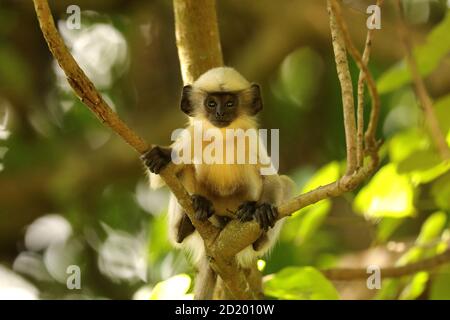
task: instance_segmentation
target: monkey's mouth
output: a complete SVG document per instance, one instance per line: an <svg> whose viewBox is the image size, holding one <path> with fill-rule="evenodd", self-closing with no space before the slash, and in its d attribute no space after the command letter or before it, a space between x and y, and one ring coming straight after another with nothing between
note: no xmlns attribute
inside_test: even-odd
<svg viewBox="0 0 450 320"><path fill-rule="evenodd" d="M232 122L229 120L219 119L215 119L211 121L213 125L220 128L226 127Z"/></svg>

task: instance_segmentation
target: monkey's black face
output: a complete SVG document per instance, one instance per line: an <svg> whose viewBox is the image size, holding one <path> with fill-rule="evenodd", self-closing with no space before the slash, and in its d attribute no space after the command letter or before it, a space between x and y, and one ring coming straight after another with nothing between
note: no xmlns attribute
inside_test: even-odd
<svg viewBox="0 0 450 320"><path fill-rule="evenodd" d="M238 96L235 94L227 92L218 92L214 93L209 93L206 97L204 101L205 114L209 122L215 126L221 128L226 127L237 118L238 114L238 105L239 103Z"/></svg>
<svg viewBox="0 0 450 320"><path fill-rule="evenodd" d="M235 120L242 115L255 116L263 107L260 90L260 87L256 84L252 84L248 89L244 89L240 91L208 92L199 89L195 89L190 84L183 87L180 106L182 111L191 117L195 117L199 115L204 115L209 122L215 126L221 128L227 127Z"/></svg>

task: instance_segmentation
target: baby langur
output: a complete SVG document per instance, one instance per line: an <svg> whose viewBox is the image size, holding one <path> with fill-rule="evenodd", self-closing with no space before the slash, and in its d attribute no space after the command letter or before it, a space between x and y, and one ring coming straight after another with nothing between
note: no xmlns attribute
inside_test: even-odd
<svg viewBox="0 0 450 320"><path fill-rule="evenodd" d="M202 161L192 161L179 171L178 176L185 188L192 196L196 219L203 220L209 219L214 225L223 228L230 219L238 219L243 222L255 219L263 231L258 240L237 254L236 258L241 268L250 268L256 260L273 247L282 226L282 221L276 223L278 213L276 207L289 198L294 184L288 177L275 174L262 176L260 160L255 163L224 162L208 164ZM220 67L208 71L198 78L193 84L184 86L181 99L181 110L190 117L190 124L184 133L193 135L195 130L194 121L201 122L203 130L213 129L221 131L223 140L219 142L225 146L232 142L236 142L237 137L225 135L225 129L241 129L245 131L257 128L255 116L262 110L263 105L259 86L248 82L245 78L232 68ZM169 205L169 233L174 243L180 244L191 252L198 269L198 274L194 291L197 299L212 299L216 281L216 275L207 262L203 240L195 230L189 218L177 202L173 195ZM170 148L155 147L141 157L151 173L150 177L152 188L161 185L158 174L171 160L171 155L186 146L194 150L194 139L177 140ZM246 154L258 154L257 146L245 143ZM234 156L237 152L238 143L234 143ZM212 142L202 142L203 149Z"/></svg>

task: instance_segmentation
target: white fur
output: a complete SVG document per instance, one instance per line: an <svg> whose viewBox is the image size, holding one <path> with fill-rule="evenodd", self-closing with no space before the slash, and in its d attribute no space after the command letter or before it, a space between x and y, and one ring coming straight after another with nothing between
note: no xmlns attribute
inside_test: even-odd
<svg viewBox="0 0 450 320"><path fill-rule="evenodd" d="M243 76L234 69L229 67L220 67L211 69L202 75L193 83L193 87L206 91L210 92L229 91L238 91L246 89L250 87L251 85Z"/></svg>

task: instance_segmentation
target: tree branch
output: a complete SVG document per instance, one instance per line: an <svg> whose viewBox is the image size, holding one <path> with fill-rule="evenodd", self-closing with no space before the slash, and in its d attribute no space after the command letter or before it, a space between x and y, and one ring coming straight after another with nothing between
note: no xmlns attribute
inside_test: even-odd
<svg viewBox="0 0 450 320"><path fill-rule="evenodd" d="M215 0L173 0L175 19L176 39L183 80L185 84L191 84L202 74L212 68L223 66L223 59L220 38L217 21L216 5Z"/></svg>
<svg viewBox="0 0 450 320"><path fill-rule="evenodd" d="M347 154L347 174L352 174L356 169L357 165L356 160L356 153L357 149L355 140L356 136L355 110L352 81L347 58L347 51L342 32L337 26L335 13L331 9L330 2L327 0L327 8L329 16L332 39L332 43L336 62L337 73L341 86L341 90L343 109Z"/></svg>
<svg viewBox="0 0 450 320"><path fill-rule="evenodd" d="M438 255L410 264L403 266L381 268L381 278L391 278L400 277L413 274L421 271L433 269L450 262L450 249L447 249L446 251ZM321 271L328 279L336 281L346 281L367 279L369 275L366 268L334 268L332 269L326 269Z"/></svg>
<svg viewBox="0 0 450 320"><path fill-rule="evenodd" d="M328 10L330 14L330 27L332 31L332 38L338 72L341 76L339 78L342 90L344 109L344 114L347 113L347 117L344 117L344 125L347 131L353 134L347 141L354 147L347 147L347 152L351 151L352 155L347 157L353 164L348 166L347 173L337 181L313 190L307 193L299 195L278 207L278 220L290 215L298 210L327 198L340 196L346 192L353 190L375 171L378 165L378 153L379 144L375 142L375 130L377 124L380 105L375 85L372 88L372 113L366 133L366 139L372 147L369 152L371 157L367 164L360 168L356 168L355 146L356 132L354 108L353 91L350 77L346 75L348 71L348 62L346 58L346 50L342 28L341 29L336 21L342 21L340 12L336 12L332 9L330 0L328 0ZM232 257L243 249L257 240L261 233L258 223L254 221L243 223L232 219L220 233L212 248L213 252L219 254L223 257ZM368 79L372 78L367 68L362 67L364 73L368 75ZM351 39L348 39L352 46ZM351 172L349 168L353 168Z"/></svg>
<svg viewBox="0 0 450 320"><path fill-rule="evenodd" d="M364 151L364 140L363 142L364 134L364 98L365 88L364 84L366 80L366 76L365 72L361 68L359 75L357 89L357 154L357 164L358 168L363 166L365 152ZM373 35L375 29L369 29L366 36L365 44L362 58L362 62L367 69L370 57L372 45ZM380 7L383 4L384 0L377 0L376 5ZM373 19L376 19L374 15Z"/></svg>
<svg viewBox="0 0 450 320"><path fill-rule="evenodd" d="M398 0L396 2L397 11L400 16L399 31L400 37L404 45L406 53L406 58L413 81L415 89L416 95L418 98L425 117L425 121L434 144L438 152L443 160L450 160L450 149L447 143L444 135L439 126L439 123L433 109L433 103L429 95L423 80L418 69L417 63L413 54L412 44L406 24L402 8L401 2Z"/></svg>
<svg viewBox="0 0 450 320"><path fill-rule="evenodd" d="M375 135L379 117L379 112L381 103L374 79L366 64L364 62L363 58L353 43L347 26L342 16L341 8L339 2L336 0L326 0L329 2L331 11L335 15L338 28L341 30L346 45L350 54L363 74L371 96L372 106L372 110L368 127L366 134L366 148L372 157L376 157L379 143L377 141Z"/></svg>
<svg viewBox="0 0 450 320"><path fill-rule="evenodd" d="M77 63L65 45L55 26L47 0L33 0L38 20L45 39L51 52L64 72L70 85L81 100L103 123L107 125L121 137L140 154L144 153L151 147L146 142L127 126L109 106L104 100L99 92ZM177 198L180 204L186 211L190 217L194 218L194 212L190 198L188 194L176 177L176 167L173 165L168 165L160 175ZM212 239L218 234L218 229L214 227L208 222L203 222L193 219L193 224L202 236L208 239Z"/></svg>

